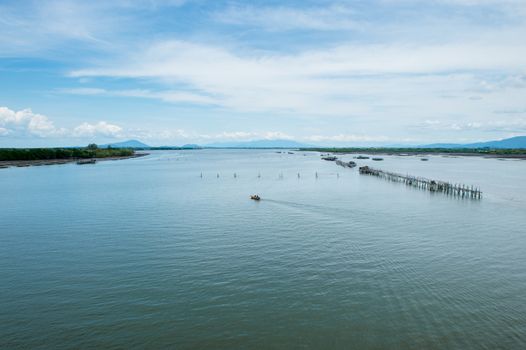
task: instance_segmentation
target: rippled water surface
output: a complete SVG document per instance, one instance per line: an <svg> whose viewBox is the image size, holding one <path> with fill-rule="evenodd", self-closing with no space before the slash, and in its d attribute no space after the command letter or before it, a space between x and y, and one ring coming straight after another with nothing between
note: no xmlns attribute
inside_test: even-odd
<svg viewBox="0 0 526 350"><path fill-rule="evenodd" d="M358 161L359 165L371 165L393 171L479 186L485 192L481 201L452 198L377 179L321 160L318 153L279 154L271 150L202 150L157 152L143 158L78 166L74 164L42 167L0 169L0 348L243 348L468 349L526 349L526 161L503 161L495 159L431 157L427 163L416 157L385 157L384 162ZM253 192L262 195L259 203L248 198Z"/></svg>

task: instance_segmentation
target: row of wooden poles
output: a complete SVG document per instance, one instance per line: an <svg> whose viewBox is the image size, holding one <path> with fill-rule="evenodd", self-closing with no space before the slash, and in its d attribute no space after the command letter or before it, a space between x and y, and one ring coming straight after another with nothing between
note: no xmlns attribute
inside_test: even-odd
<svg viewBox="0 0 526 350"><path fill-rule="evenodd" d="M279 173L278 175L278 179L284 179L284 177L283 173ZM315 179L319 177L319 173L315 171L314 175ZM331 173L328 175L336 175L337 178L339 178L339 173L334 173L336 174ZM236 173L233 173L233 177L236 178L240 176ZM297 173L297 178L299 179L301 178L301 174L299 173ZM262 176L260 172L257 176L257 178L261 178ZM215 177L220 178L220 174L218 172ZM204 177L203 173L200 173L200 177L202 178Z"/></svg>
<svg viewBox="0 0 526 350"><path fill-rule="evenodd" d="M409 175L404 175L396 173L375 169L367 166L359 167L360 174L376 176L382 178L395 182L400 182L404 184L433 192L441 192L448 195L464 197L475 199L481 199L482 193L480 189L475 187L462 184L453 184L448 182L433 180L421 177L417 177Z"/></svg>

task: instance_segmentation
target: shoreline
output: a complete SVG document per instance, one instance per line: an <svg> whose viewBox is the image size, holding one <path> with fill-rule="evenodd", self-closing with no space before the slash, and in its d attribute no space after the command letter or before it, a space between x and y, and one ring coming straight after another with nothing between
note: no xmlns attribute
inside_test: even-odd
<svg viewBox="0 0 526 350"><path fill-rule="evenodd" d="M459 157L478 157L496 159L502 158L503 159L515 159L526 160L526 154L488 154L472 152L461 152L457 153L451 152L423 152L419 151L411 152L400 152L378 151L369 150L355 151L348 151L326 150L322 151L317 149L316 152L336 154L341 154L374 155L404 156L440 156L452 158Z"/></svg>
<svg viewBox="0 0 526 350"><path fill-rule="evenodd" d="M137 153L130 156L119 156L99 158L78 158L56 159L27 160L18 160L0 161L0 169L5 169L15 167L45 166L54 165L58 165L72 163L76 162L83 159L94 159L98 162L99 161L113 161L137 158L149 155L149 153Z"/></svg>

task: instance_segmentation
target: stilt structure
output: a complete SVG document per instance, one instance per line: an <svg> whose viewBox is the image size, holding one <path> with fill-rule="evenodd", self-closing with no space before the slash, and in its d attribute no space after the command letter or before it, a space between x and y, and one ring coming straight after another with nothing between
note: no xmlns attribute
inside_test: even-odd
<svg viewBox="0 0 526 350"><path fill-rule="evenodd" d="M458 196L465 198L480 199L482 198L482 191L475 187L462 184L453 184L446 182L408 175L404 175L371 168L367 166L359 167L360 174L369 175L383 178L389 181L404 183L404 184L433 192L441 192L447 194L447 195Z"/></svg>

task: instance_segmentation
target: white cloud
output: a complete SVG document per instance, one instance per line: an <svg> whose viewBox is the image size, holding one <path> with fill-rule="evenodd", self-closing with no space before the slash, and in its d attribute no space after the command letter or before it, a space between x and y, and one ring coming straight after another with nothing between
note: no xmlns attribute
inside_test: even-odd
<svg viewBox="0 0 526 350"><path fill-rule="evenodd" d="M24 137L28 138L32 137L51 138L76 138L99 137L105 137L116 138L125 136L123 128L117 125L102 121L92 124L85 122L72 129L64 128L57 128L51 120L46 116L32 112L31 109L27 109L16 111L10 109L6 107L0 107L0 136L15 137Z"/></svg>
<svg viewBox="0 0 526 350"><path fill-rule="evenodd" d="M262 27L270 31L283 30L303 29L322 30L341 30L356 29L361 26L353 17L355 11L346 5L334 4L329 6L312 8L272 7L232 6L219 12L213 13L213 18L223 23L247 26L251 26Z"/></svg>
<svg viewBox="0 0 526 350"><path fill-rule="evenodd" d="M522 107L526 86L509 77L523 77L526 70L526 46L513 43L487 44L480 42L417 46L409 45L339 45L327 50L311 50L294 54L262 54L240 55L223 48L178 41L165 41L154 45L121 61L116 61L108 65L75 71L70 74L75 77L93 77L104 76L155 80L166 87L165 91L134 90L108 93L154 98L172 102L186 102L215 105L237 112L259 112L296 114L301 117L316 116L359 118L366 116L372 120L382 120L382 127L392 129L427 119L440 119L446 115L466 118L474 115L482 119L493 117L491 110ZM192 90L187 93L174 91L173 87L182 84ZM454 96L446 104L444 96ZM393 126L395 115L399 124ZM498 70L503 77L493 75ZM373 130L363 130L368 134Z"/></svg>
<svg viewBox="0 0 526 350"><path fill-rule="evenodd" d="M505 119L480 122L476 121L462 122L456 122L432 120L428 120L423 123L418 125L418 127L435 130L454 131L466 131L475 130L487 132L497 132L501 133L503 132L522 133L526 132L526 118L517 118L511 119L507 118Z"/></svg>
<svg viewBox="0 0 526 350"><path fill-rule="evenodd" d="M289 139L295 139L295 137L283 132L279 132L273 131L275 132L270 131L272 132L266 132L262 134L262 138L269 140Z"/></svg>
<svg viewBox="0 0 526 350"><path fill-rule="evenodd" d="M90 88L85 87L81 88L75 88L59 89L58 91L63 93L67 93L75 95L102 95L107 94L107 90L99 88Z"/></svg>
<svg viewBox="0 0 526 350"><path fill-rule="evenodd" d="M501 69L526 71L526 61L521 58L526 52L525 45L507 44L487 45L481 42L460 44L416 46L412 45L338 45L331 49L306 51L295 55L275 55L264 54L248 56L237 55L222 48L177 41L166 41L150 46L144 54L140 53L127 60L96 68L78 70L71 73L73 77L102 76L169 79L175 82L187 82L205 91L225 93L231 88L272 89L284 84L286 89L296 87L302 83L311 83L318 78L331 77L343 79L354 75L409 74L426 74L443 73L470 70L497 70Z"/></svg>
<svg viewBox="0 0 526 350"><path fill-rule="evenodd" d="M57 128L49 118L43 115L34 113L29 109L17 111L12 110L7 107L0 107L0 137L13 138L23 138L30 139L36 137L43 138L64 139L124 139L135 138L151 140L160 140L173 141L200 138L200 135L195 133L189 133L181 129L165 129L158 131L139 129L124 128L119 125L103 121L93 122L84 122L72 128Z"/></svg>
<svg viewBox="0 0 526 350"><path fill-rule="evenodd" d="M204 116L196 121L185 120L185 126L203 124L215 117L222 118L230 112L241 122L234 127L249 130L281 129L308 137L341 140L402 136L408 127L419 125L426 120L440 120L454 130L483 130L479 125L487 125L496 119L503 124L509 120L492 112L498 110L523 110L526 90L526 45L526 24L520 16L525 13L526 0L405 0L339 1L298 6L236 5L231 2L207 8L220 9L210 15L218 22L192 25L182 31L179 25L169 26L188 14L188 24L193 21L194 12L162 11L161 6L183 6L183 0L118 0L110 2L87 2L68 0L50 0L39 2L23 2L18 6L0 5L0 57L38 52L38 58L49 58L39 50L44 46L59 54L61 67L82 67L69 75L94 86L61 90L65 93L92 96L149 98L176 104L204 105L203 109L184 106L194 116ZM158 131L121 129L117 131L94 121L64 130L56 127L46 118L35 117L23 124L0 125L0 136L22 132L45 137L63 133L89 135L142 135L166 140L205 137L260 138L283 137L263 132L224 132L208 130L206 135L176 128ZM256 119L263 115L271 119L284 118L271 125ZM130 113L129 119L140 125L140 116ZM98 77L116 77L124 80L97 79ZM289 30L294 32L276 34L276 30ZM107 99L108 109L117 106ZM155 113L169 113L162 108Z"/></svg>
<svg viewBox="0 0 526 350"><path fill-rule="evenodd" d="M135 129L125 129L122 134L122 138L127 138L143 140L151 140L154 144L160 141L165 142L170 142L180 140L185 140L190 139L195 136L182 129L169 129L157 130Z"/></svg>
<svg viewBox="0 0 526 350"><path fill-rule="evenodd" d="M110 90L98 88L69 88L67 89L59 89L58 92L67 93L77 95L95 95L106 96L131 97L157 99L168 102L177 103L209 104L211 105L218 104L218 100L206 95L175 90L155 91L144 89L120 90Z"/></svg>
<svg viewBox="0 0 526 350"><path fill-rule="evenodd" d="M148 24L146 19L141 20L145 13L159 11L167 7L178 7L185 4L186 0L123 0L101 1L61 0L42 0L40 1L14 1L14 5L0 4L0 24L2 28L2 34L0 38L0 56L43 54L57 55L52 50L74 41L82 44L75 46L75 50L57 50L61 56L68 55L84 48L97 48L105 51L114 49L114 45L118 46L122 44L118 36L135 31L139 32Z"/></svg>
<svg viewBox="0 0 526 350"><path fill-rule="evenodd" d="M455 5L471 6L490 5L500 5L498 6L507 5L516 5L520 6L525 4L523 0L435 0L435 2L450 4Z"/></svg>
<svg viewBox="0 0 526 350"><path fill-rule="evenodd" d="M72 135L76 137L85 137L102 136L115 138L116 137L121 137L123 129L119 125L110 124L104 121L101 121L95 124L92 124L85 122L78 126L73 129Z"/></svg>
<svg viewBox="0 0 526 350"><path fill-rule="evenodd" d="M65 129L55 127L52 121L43 115L34 113L30 109L26 109L18 111L14 111L6 107L0 107L0 126L2 130L0 130L0 135L6 135L10 134L15 135L29 135L41 137L46 137L59 136L65 134Z"/></svg>
<svg viewBox="0 0 526 350"><path fill-rule="evenodd" d="M180 129L147 130L143 129L126 129L118 125L102 121L91 123L85 122L73 128L57 128L51 120L43 115L34 113L29 109L14 111L6 107L0 107L0 136L8 138L29 138L80 139L123 139L136 138L154 144L175 145L190 142L207 143L216 141L244 141L265 139L270 140L284 139L323 144L371 144L391 142L411 142L422 141L425 137L419 139L394 137L386 135L361 133L317 134L292 134L281 131L226 131L208 134ZM526 120L523 116L496 120L460 122L429 119L414 126L421 131L430 130L448 132L446 133L469 131L498 132L507 136L514 136L526 131ZM510 115L509 110L504 115ZM518 111L519 115L525 112Z"/></svg>
<svg viewBox="0 0 526 350"><path fill-rule="evenodd" d="M247 131L224 131L224 132L213 134L196 134L186 135L186 136L194 139L208 141L212 140L223 141L243 141L264 139L267 140L289 139L293 139L297 138L286 133L279 131L265 131L261 132Z"/></svg>
<svg viewBox="0 0 526 350"><path fill-rule="evenodd" d="M110 22L97 6L90 5L86 2L79 2L70 0L56 1L45 1L19 3L19 6L0 5L0 24L2 24L2 35L0 39L0 56L23 55L38 53L61 45L71 40L83 42L89 45L97 45L106 44L103 35L119 21L116 17L114 23Z"/></svg>
<svg viewBox="0 0 526 350"><path fill-rule="evenodd" d="M207 140L213 139L211 140L246 140L255 138L259 135L258 134L253 132L237 131L233 131L235 132L223 132L216 134L211 135L205 134L198 135L198 139L199 138Z"/></svg>
<svg viewBox="0 0 526 350"><path fill-rule="evenodd" d="M364 135L344 134L337 135L311 135L303 139L314 142L330 141L333 142L384 142L392 140L388 137L384 136Z"/></svg>
<svg viewBox="0 0 526 350"><path fill-rule="evenodd" d="M259 140L263 139L268 140L294 140L308 142L329 144L334 143L341 144L358 143L362 142L369 143L373 143L393 141L393 139L389 137L377 135L367 135L363 134L359 135L355 134L319 135L305 135L301 136L293 135L279 131L254 132L240 131L234 132L226 132L210 135L192 135L192 137L205 142L216 141L244 141ZM412 141L407 139L406 139L403 141Z"/></svg>

